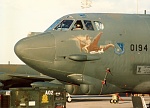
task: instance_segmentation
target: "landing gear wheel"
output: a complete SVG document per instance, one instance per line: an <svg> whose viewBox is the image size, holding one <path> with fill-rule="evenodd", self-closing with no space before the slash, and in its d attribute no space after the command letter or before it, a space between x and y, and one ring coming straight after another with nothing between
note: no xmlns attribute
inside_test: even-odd
<svg viewBox="0 0 150 108"><path fill-rule="evenodd" d="M110 103L113 103L113 100L111 98Z"/></svg>
<svg viewBox="0 0 150 108"><path fill-rule="evenodd" d="M111 98L110 103L112 103L117 104L119 101L119 95L117 94L112 94L112 100Z"/></svg>
<svg viewBox="0 0 150 108"><path fill-rule="evenodd" d="M115 104L118 103L118 100L114 99L116 100L113 100L114 105Z"/></svg>
<svg viewBox="0 0 150 108"><path fill-rule="evenodd" d="M67 101L69 104L72 100L72 99L69 95L69 97L67 97Z"/></svg>
<svg viewBox="0 0 150 108"><path fill-rule="evenodd" d="M111 98L110 103L114 103L114 104L118 103L118 100L114 99L112 99Z"/></svg>

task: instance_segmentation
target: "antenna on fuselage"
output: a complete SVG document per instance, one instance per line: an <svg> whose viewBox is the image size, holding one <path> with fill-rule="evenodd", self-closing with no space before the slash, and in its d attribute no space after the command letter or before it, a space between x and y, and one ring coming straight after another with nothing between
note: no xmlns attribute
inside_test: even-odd
<svg viewBox="0 0 150 108"><path fill-rule="evenodd" d="M137 15L138 13L138 0L137 1Z"/></svg>
<svg viewBox="0 0 150 108"><path fill-rule="evenodd" d="M144 10L144 14L146 15L146 10Z"/></svg>

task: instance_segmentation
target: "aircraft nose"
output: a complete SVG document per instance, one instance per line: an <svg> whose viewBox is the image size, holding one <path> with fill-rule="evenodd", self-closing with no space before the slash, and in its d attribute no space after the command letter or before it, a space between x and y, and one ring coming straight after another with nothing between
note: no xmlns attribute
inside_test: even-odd
<svg viewBox="0 0 150 108"><path fill-rule="evenodd" d="M33 36L22 39L16 43L15 48L14 46L14 50L17 56L24 62L29 65L31 65L35 63L38 64L42 63L42 64L46 62L53 62L55 57L55 40L53 35L51 34L43 34L45 33L38 35L37 36Z"/></svg>

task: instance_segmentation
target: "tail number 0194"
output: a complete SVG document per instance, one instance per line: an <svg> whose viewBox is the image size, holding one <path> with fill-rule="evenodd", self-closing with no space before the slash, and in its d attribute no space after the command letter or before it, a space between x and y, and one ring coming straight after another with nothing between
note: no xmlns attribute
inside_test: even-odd
<svg viewBox="0 0 150 108"><path fill-rule="evenodd" d="M145 45L139 44L131 44L130 46L130 50L133 51L148 51L148 45L146 43Z"/></svg>

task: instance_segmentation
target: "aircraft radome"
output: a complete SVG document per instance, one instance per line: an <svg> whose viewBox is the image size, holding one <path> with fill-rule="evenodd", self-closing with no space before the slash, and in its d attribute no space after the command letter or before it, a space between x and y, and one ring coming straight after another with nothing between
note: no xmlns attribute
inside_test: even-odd
<svg viewBox="0 0 150 108"><path fill-rule="evenodd" d="M67 82L66 89L69 93L74 94L106 94L123 92L142 93L150 93L150 15L138 14L122 14L100 13L81 13L77 14L72 14L66 15L59 19L55 22L45 31L41 33L22 39L16 44L14 49L16 54L23 62L46 75L50 76L59 80L60 81Z"/></svg>

